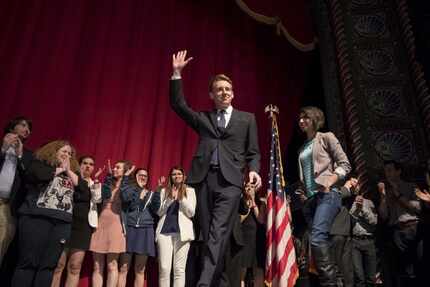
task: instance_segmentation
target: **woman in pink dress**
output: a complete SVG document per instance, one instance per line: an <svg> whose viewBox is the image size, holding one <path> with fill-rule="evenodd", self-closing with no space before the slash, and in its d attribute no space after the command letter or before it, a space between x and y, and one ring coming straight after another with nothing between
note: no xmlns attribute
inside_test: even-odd
<svg viewBox="0 0 430 287"><path fill-rule="evenodd" d="M125 231L123 227L121 213L122 213L119 187L123 176L128 175L133 171L134 167L131 167L131 163L127 161L118 161L112 170L110 168L110 162L108 163L109 167L109 172L102 186L102 195L103 201L97 229L92 235L90 249L93 253L94 262L92 280L92 286L96 287L103 286L103 274L106 261L107 263L107 270L108 270L106 287L116 287L118 280L118 260L120 253L126 252L126 244Z"/></svg>

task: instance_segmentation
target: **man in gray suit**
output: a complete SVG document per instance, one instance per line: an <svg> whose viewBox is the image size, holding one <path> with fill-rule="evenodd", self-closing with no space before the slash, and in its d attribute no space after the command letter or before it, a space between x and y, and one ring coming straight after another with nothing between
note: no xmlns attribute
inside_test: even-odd
<svg viewBox="0 0 430 287"><path fill-rule="evenodd" d="M209 96L213 100L215 108L211 111L195 111L187 105L183 94L181 76L182 70L193 58L186 58L187 51L181 51L172 56L172 65L173 73L170 83L170 104L172 108L199 136L199 143L193 159L187 182L197 190L197 207L196 214L198 221L198 231L197 238L203 241L202 260L202 270L197 286L219 286L219 282L223 268L223 259L228 241L230 237L234 221L230 218L237 216L241 192L245 176L244 171L248 170L248 178L257 188L261 186L261 179L259 175L260 161L256 122L253 114L234 109L231 104L234 97L232 81L225 75L216 75L209 83Z"/></svg>

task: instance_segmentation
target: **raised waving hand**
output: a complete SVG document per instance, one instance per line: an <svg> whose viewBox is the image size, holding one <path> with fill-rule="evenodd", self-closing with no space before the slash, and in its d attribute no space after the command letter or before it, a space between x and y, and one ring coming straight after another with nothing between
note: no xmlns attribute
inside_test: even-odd
<svg viewBox="0 0 430 287"><path fill-rule="evenodd" d="M187 54L187 51L185 50L181 50L183 51L178 51L177 53L172 55L172 64L173 76L176 77L180 77L183 69L193 58L192 57L186 58Z"/></svg>

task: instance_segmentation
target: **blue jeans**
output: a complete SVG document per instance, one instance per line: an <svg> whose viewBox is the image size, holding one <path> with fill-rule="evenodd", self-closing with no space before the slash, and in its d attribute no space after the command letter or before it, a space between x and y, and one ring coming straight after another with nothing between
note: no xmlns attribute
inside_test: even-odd
<svg viewBox="0 0 430 287"><path fill-rule="evenodd" d="M306 201L303 210L304 215L307 222L311 229L310 232L310 238L311 246L317 247L330 244L329 238L330 232L334 219L340 210L341 206L341 197L336 188L332 188L329 193L319 192L317 193Z"/></svg>

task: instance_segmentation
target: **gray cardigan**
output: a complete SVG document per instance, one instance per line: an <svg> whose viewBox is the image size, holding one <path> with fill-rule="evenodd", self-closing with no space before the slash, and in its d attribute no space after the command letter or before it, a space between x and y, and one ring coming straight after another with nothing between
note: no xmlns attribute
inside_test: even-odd
<svg viewBox="0 0 430 287"><path fill-rule="evenodd" d="M317 132L314 141L312 153L313 160L314 176L315 181L318 185L327 186L328 178L334 174L338 175L339 179L343 179L351 170L351 166L347 157L343 149L338 140L333 133L329 132L325 133ZM301 164L298 160L300 180L303 182L303 174ZM300 153L303 148L303 145L299 151Z"/></svg>

